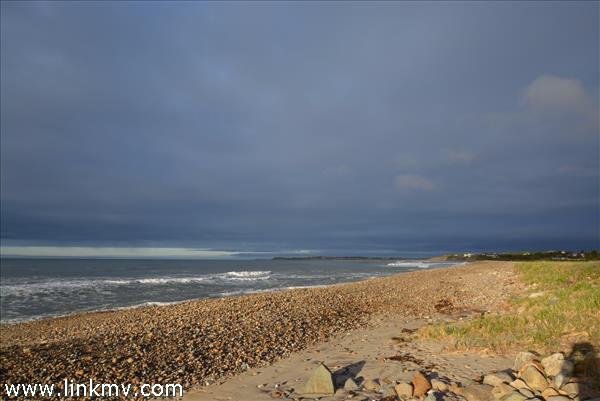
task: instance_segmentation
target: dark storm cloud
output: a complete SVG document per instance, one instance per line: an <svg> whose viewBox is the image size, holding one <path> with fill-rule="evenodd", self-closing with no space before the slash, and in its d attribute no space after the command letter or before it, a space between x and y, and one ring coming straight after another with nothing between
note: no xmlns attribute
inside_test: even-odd
<svg viewBox="0 0 600 401"><path fill-rule="evenodd" d="M358 252L446 251L457 249L512 249L599 246L598 83L598 3L531 3L178 3L2 2L1 73L2 245L179 246L249 251L307 249L341 253Z"/></svg>

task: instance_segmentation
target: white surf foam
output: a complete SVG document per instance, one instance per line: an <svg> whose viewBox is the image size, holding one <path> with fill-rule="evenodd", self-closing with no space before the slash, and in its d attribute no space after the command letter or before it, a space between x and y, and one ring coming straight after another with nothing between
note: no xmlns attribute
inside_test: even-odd
<svg viewBox="0 0 600 401"><path fill-rule="evenodd" d="M247 281L268 280L271 275L271 271L232 271L224 274L222 278L230 280Z"/></svg>
<svg viewBox="0 0 600 401"><path fill-rule="evenodd" d="M17 280L6 283L6 279L0 286L0 294L2 297L13 296L19 297L40 294L62 292L71 292L83 290L100 291L105 291L113 287L140 285L157 286L161 285L174 284L212 283L267 280L271 279L271 271L232 271L224 273L207 274L195 276L168 276L113 279L115 278L73 279L47 279L39 278L34 281L21 281Z"/></svg>
<svg viewBox="0 0 600 401"><path fill-rule="evenodd" d="M386 266L391 267L400 267L415 268L419 268L423 269L428 268L435 264L426 262L409 261L397 261L386 264Z"/></svg>

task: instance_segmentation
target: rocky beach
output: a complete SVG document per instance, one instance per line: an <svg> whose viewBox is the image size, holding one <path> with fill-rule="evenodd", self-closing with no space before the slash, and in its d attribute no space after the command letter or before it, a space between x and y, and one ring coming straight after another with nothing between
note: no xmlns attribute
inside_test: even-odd
<svg viewBox="0 0 600 401"><path fill-rule="evenodd" d="M600 0L482 1L48 1L0 1L0 401L274 401L600 401Z"/></svg>
<svg viewBox="0 0 600 401"><path fill-rule="evenodd" d="M394 276L320 288L290 290L127 310L84 314L0 327L1 342L0 359L1 371L0 380L4 383L59 383L66 378L105 382L156 383L180 383L187 389L207 385L252 368L266 365L307 347L360 328L369 327L382 319L427 319L437 314L465 315L499 309L520 286L510 263L484 262L463 266L400 274Z"/></svg>

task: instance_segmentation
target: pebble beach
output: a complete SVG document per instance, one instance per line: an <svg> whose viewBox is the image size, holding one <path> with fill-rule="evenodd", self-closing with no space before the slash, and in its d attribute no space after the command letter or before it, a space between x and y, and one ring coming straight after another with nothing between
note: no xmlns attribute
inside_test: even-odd
<svg viewBox="0 0 600 401"><path fill-rule="evenodd" d="M186 390L210 384L254 367L267 365L334 336L371 325L375 318L427 318L441 312L481 313L499 309L520 286L509 262L480 262L467 265L398 274L393 276L319 288L299 289L181 303L172 305L85 314L0 326L0 383L61 383L65 378L99 382L162 383L181 383Z"/></svg>

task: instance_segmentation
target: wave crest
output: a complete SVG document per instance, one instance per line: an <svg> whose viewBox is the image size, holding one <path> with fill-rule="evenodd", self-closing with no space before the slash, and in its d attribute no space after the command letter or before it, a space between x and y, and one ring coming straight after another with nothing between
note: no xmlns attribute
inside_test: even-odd
<svg viewBox="0 0 600 401"><path fill-rule="evenodd" d="M422 262L408 261L395 261L397 262L393 262L386 264L386 266L391 267L399 267L418 268L423 269L431 267L433 263Z"/></svg>
<svg viewBox="0 0 600 401"><path fill-rule="evenodd" d="M78 278L58 280L54 279L35 281L4 283L0 286L0 294L2 297L9 296L27 296L38 294L79 291L83 290L100 291L106 290L111 288L127 286L154 286L180 284L188 284L201 283L206 285L233 282L254 281L269 280L271 277L271 271L230 271L232 272L207 274L195 276L166 276L135 278L104 278L84 279Z"/></svg>
<svg viewBox="0 0 600 401"><path fill-rule="evenodd" d="M231 271L224 274L225 279L236 280L248 280L246 281L264 280L269 279L271 275L271 271Z"/></svg>

